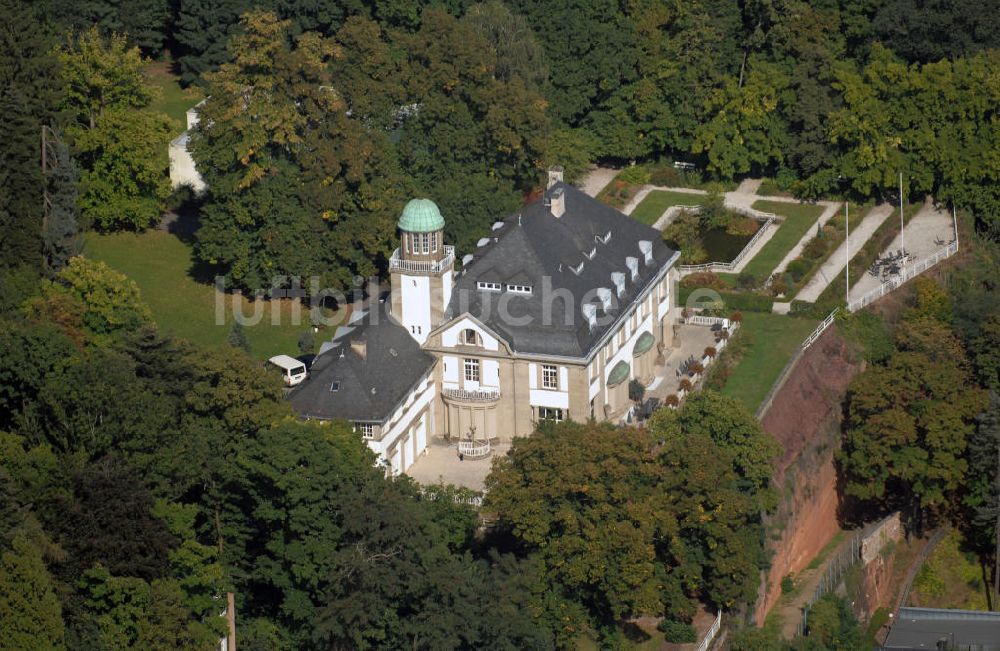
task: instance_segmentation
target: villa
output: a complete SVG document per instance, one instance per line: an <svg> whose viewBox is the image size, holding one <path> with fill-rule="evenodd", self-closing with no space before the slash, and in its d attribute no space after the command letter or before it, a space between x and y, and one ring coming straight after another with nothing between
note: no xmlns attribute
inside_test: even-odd
<svg viewBox="0 0 1000 651"><path fill-rule="evenodd" d="M347 419L395 474L405 472L433 439L457 444L458 452L471 458L488 455L492 445L531 434L540 420L629 420L635 407L627 391L630 381L650 382L657 359L672 345L677 253L665 247L659 232L630 218L563 181L561 168L550 170L546 190L539 199L494 225L456 272L456 251L444 242L445 220L432 200L414 199L407 204L398 222L401 242L390 259L391 296L350 326L340 328L313 363L310 378L290 392L289 399L301 417L320 420Z"/></svg>

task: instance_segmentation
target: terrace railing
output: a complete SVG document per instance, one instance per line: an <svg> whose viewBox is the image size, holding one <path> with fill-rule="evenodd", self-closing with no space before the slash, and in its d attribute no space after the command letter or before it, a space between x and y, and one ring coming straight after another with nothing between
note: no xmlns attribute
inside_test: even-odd
<svg viewBox="0 0 1000 651"><path fill-rule="evenodd" d="M898 274L893 276L878 287L868 292L859 298L849 303L847 307L850 312L856 312L884 296L903 284L954 254L958 251L958 242L954 241L928 257L907 266Z"/></svg>

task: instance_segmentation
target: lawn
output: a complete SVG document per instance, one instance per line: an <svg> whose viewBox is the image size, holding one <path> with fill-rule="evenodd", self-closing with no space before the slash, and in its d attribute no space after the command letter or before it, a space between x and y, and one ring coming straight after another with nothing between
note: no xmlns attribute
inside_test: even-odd
<svg viewBox="0 0 1000 651"><path fill-rule="evenodd" d="M178 76L171 71L171 62L151 62L146 66L145 71L147 77L152 84L160 90L159 96L152 102L151 109L166 114L177 124L179 134L186 126L186 111L200 101L203 97L202 93L195 87L184 89L179 85Z"/></svg>
<svg viewBox="0 0 1000 651"><path fill-rule="evenodd" d="M745 350L741 359L732 370L721 392L740 401L753 413L767 394L788 361L804 340L815 328L818 320L799 318L783 315L752 312L743 312L743 321L741 331L737 336L744 338Z"/></svg>
<svg viewBox="0 0 1000 651"><path fill-rule="evenodd" d="M634 219L648 225L653 225L669 207L679 205L701 205L707 199L707 195L667 191L655 190L650 192L634 210L630 216Z"/></svg>
<svg viewBox="0 0 1000 651"><path fill-rule="evenodd" d="M823 207L815 205L767 201L758 201L751 206L757 210L774 213L784 217L784 221L779 225L777 230L743 270L761 279L770 275L787 254L813 226L823 211Z"/></svg>
<svg viewBox="0 0 1000 651"><path fill-rule="evenodd" d="M212 285L197 281L192 275L195 264L191 247L174 235L161 230L151 230L144 233L88 234L85 249L86 256L104 262L136 282L157 323L164 332L205 346L225 346L233 319L233 300L243 307L243 303L236 295L223 295L225 325L216 325L216 293ZM280 353L298 355L298 336L308 329L308 310L302 309L300 325L292 325L292 301L247 301L243 311L248 317L261 308L263 316L257 325L245 327L253 356L264 358ZM279 325L272 325L272 316L278 317ZM328 337L329 333L321 333L317 337Z"/></svg>

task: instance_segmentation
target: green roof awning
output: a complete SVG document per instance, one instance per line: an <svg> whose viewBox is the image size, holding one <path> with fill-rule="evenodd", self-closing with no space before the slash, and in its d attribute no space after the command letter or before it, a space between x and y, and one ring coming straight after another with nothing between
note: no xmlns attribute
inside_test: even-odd
<svg viewBox="0 0 1000 651"><path fill-rule="evenodd" d="M651 333L647 331L640 335L633 349L633 356L636 357L648 351L655 343L655 339Z"/></svg>
<svg viewBox="0 0 1000 651"><path fill-rule="evenodd" d="M629 377L630 369L629 364L624 361L621 361L614 366L609 375L607 382L607 386L611 387L616 386L625 380Z"/></svg>

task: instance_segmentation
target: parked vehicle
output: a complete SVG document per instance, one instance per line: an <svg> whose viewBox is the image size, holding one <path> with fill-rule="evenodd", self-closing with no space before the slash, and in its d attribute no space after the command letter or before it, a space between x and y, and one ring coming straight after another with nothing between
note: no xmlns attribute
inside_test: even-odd
<svg viewBox="0 0 1000 651"><path fill-rule="evenodd" d="M305 363L297 359L287 355L277 355L269 359L269 363L281 370L285 385L290 387L298 385L307 378L308 374Z"/></svg>

